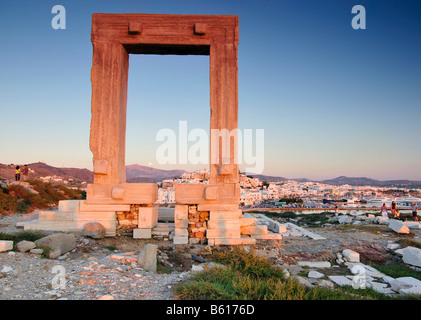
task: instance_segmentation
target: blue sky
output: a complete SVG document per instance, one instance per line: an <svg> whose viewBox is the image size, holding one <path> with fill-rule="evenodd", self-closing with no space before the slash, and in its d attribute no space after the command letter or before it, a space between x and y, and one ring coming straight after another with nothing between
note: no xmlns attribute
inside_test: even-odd
<svg viewBox="0 0 421 320"><path fill-rule="evenodd" d="M92 46L90 41L91 17L93 12L117 13L227 14L240 16L239 67L239 129L265 129L265 174L296 178L324 179L339 176L365 176L378 179L421 179L421 59L421 4L417 1L308 0L260 1L106 1L18 1L2 0L0 6L0 163L27 163L42 161L56 166L92 168L92 155L89 148ZM130 55L126 164L136 163L166 169L196 169L204 166L158 165L154 153L161 142L155 141L156 132L162 128L178 129L178 121L188 120L188 129L209 128L209 56L162 56ZM365 6L367 23L365 31L351 28L352 7L357 4ZM51 8L58 3L66 8L66 30L53 30Z"/></svg>

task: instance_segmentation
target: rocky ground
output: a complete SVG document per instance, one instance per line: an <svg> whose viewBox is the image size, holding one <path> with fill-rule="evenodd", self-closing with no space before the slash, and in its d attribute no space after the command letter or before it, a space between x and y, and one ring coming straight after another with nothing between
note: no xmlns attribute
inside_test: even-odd
<svg viewBox="0 0 421 320"><path fill-rule="evenodd" d="M80 300L102 299L135 300L164 300L177 299L171 292L174 286L183 281L203 263L208 262L214 248L206 245L180 245L174 246L171 241L139 240L124 236L97 240L83 237L82 234L75 234L77 240L75 249L56 260L47 259L38 254L11 251L0 254L0 300L23 299L57 299ZM260 241L253 247L258 255L264 256L275 265L285 267L292 276L310 270L298 265L302 261L336 261L344 249L351 249L359 253L362 263L389 263L401 259L388 249L388 245L406 240L420 242L421 232L412 230L410 235L401 235L394 232L385 225L334 225L326 224L326 226L306 229L326 238L325 240L313 240L307 237L286 237L281 241ZM158 260L160 261L157 273L145 271L137 262L139 251L148 243L158 244ZM14 233L22 230L15 227L16 222L37 217L33 215L16 214L9 216L0 216L0 233ZM347 272L349 266L338 264L326 273L332 275ZM316 270L325 273L323 269Z"/></svg>

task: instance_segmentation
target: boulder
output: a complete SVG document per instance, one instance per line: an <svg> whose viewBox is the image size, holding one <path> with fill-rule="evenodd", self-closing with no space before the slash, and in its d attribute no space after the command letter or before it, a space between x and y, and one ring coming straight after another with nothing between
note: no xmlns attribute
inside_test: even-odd
<svg viewBox="0 0 421 320"><path fill-rule="evenodd" d="M420 291L421 289L421 281L412 277L400 277L390 282L391 287L393 291L404 294L408 294L411 291L415 292L416 291ZM407 290L407 289L411 289L411 290Z"/></svg>
<svg viewBox="0 0 421 320"><path fill-rule="evenodd" d="M349 224L353 222L353 218L349 216L342 216L338 218L338 222L341 224Z"/></svg>
<svg viewBox="0 0 421 320"><path fill-rule="evenodd" d="M53 250L60 250L61 254L64 254L76 248L76 237L72 234L61 233L58 233L47 236L35 241L36 246L41 247L48 247L52 249Z"/></svg>
<svg viewBox="0 0 421 320"><path fill-rule="evenodd" d="M421 249L414 247L408 247L403 251L403 255L402 258L404 263L409 264L417 267L421 267Z"/></svg>
<svg viewBox="0 0 421 320"><path fill-rule="evenodd" d="M400 248L400 245L396 243L391 243L387 245L387 249L391 251L392 251L396 250Z"/></svg>
<svg viewBox="0 0 421 320"><path fill-rule="evenodd" d="M13 241L5 240L0 240L0 252L4 252L9 251L13 249Z"/></svg>
<svg viewBox="0 0 421 320"><path fill-rule="evenodd" d="M36 246L35 242L23 240L16 244L16 248L19 252L23 252L23 253L35 248Z"/></svg>
<svg viewBox="0 0 421 320"><path fill-rule="evenodd" d="M410 232L408 227L402 222L398 220L396 220L390 219L388 227L390 228L394 231L400 234L409 234Z"/></svg>
<svg viewBox="0 0 421 320"><path fill-rule="evenodd" d="M387 217L377 216L374 220L375 223L382 224L388 224L389 222L389 218Z"/></svg>
<svg viewBox="0 0 421 320"><path fill-rule="evenodd" d="M360 257L359 253L356 252L349 249L344 249L342 253L343 256L347 261L356 263L360 262Z"/></svg>
<svg viewBox="0 0 421 320"><path fill-rule="evenodd" d="M140 264L144 270L152 272L156 272L157 268L157 254L158 246L154 244L146 244L139 254L138 259L139 266Z"/></svg>
<svg viewBox="0 0 421 320"><path fill-rule="evenodd" d="M104 226L101 223L97 222L88 222L90 223L86 223L83 227L83 231L82 232L84 236L89 237L96 239L101 239L105 237L105 235L106 231Z"/></svg>

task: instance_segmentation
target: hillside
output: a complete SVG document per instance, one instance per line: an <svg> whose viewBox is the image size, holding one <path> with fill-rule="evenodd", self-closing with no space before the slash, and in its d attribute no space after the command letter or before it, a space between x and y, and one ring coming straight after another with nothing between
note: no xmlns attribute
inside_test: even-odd
<svg viewBox="0 0 421 320"><path fill-rule="evenodd" d="M156 182L166 179L170 179L175 177L179 177L187 171L181 170L167 170L157 169L150 167L140 165L136 164L126 166L126 178L129 183Z"/></svg>
<svg viewBox="0 0 421 320"><path fill-rule="evenodd" d="M78 168L59 168L40 162L27 164L30 170L28 177L30 179L39 179L43 177L53 176L67 180L72 179L77 182L93 183L94 174L91 170ZM126 166L126 178L128 183L155 183L164 179L168 179L180 176L187 171L181 170L164 170L135 164ZM0 179L10 180L14 180L14 175L15 165L0 164Z"/></svg>
<svg viewBox="0 0 421 320"><path fill-rule="evenodd" d="M346 184L356 186L366 186L389 187L398 187L417 188L421 187L421 181L409 180L388 180L384 181L372 179L364 177L351 177L341 176L336 178L320 181L323 183L335 185L341 185Z"/></svg>
<svg viewBox="0 0 421 320"><path fill-rule="evenodd" d="M72 179L76 182L80 182L93 183L93 172L87 169L73 168L60 168L48 165L48 164L40 162L35 163L28 163L29 170L28 179L40 179L43 177L53 177L53 176L61 178L64 180ZM14 173L16 165L12 165L0 164L0 179L10 180L14 180ZM23 168L23 164L20 164L21 168ZM21 176L21 181L23 178Z"/></svg>

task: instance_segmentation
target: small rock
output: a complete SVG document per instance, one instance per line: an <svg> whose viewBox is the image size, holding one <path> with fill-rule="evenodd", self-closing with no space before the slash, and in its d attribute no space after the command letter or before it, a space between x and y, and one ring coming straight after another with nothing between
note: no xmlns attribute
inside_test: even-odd
<svg viewBox="0 0 421 320"><path fill-rule="evenodd" d="M192 254L192 260L200 263L204 263L205 261L205 259L203 257Z"/></svg>
<svg viewBox="0 0 421 320"><path fill-rule="evenodd" d="M313 288L313 285L306 279L300 276L296 276L295 279L299 281L298 282L302 285L307 288Z"/></svg>
<svg viewBox="0 0 421 320"><path fill-rule="evenodd" d="M12 268L8 266L3 266L2 270L0 272L3 273L8 273L13 271L13 268Z"/></svg>
<svg viewBox="0 0 421 320"><path fill-rule="evenodd" d="M387 249L392 251L396 250L400 248L400 245L395 243L391 243L387 245Z"/></svg>
<svg viewBox="0 0 421 320"><path fill-rule="evenodd" d="M101 239L105 237L105 228L101 223L97 222L88 222L90 223L86 223L83 227L83 231L82 232L84 236L89 237L96 239Z"/></svg>
<svg viewBox="0 0 421 320"><path fill-rule="evenodd" d="M350 262L360 262L360 257L359 253L356 252L349 249L344 249L342 253L345 259Z"/></svg>
<svg viewBox="0 0 421 320"><path fill-rule="evenodd" d="M23 253L31 250L32 249L36 248L36 246L34 242L30 241L23 240L16 244L16 248L19 252L23 252Z"/></svg>
<svg viewBox="0 0 421 320"><path fill-rule="evenodd" d="M43 253L43 249L32 249L31 248L30 253L37 254L41 255Z"/></svg>
<svg viewBox="0 0 421 320"><path fill-rule="evenodd" d="M158 246L154 244L146 244L142 250L141 251L138 257L138 261L139 265L141 265L143 269L147 271L156 272L157 268L157 250Z"/></svg>
<svg viewBox="0 0 421 320"><path fill-rule="evenodd" d="M59 258L61 254L60 250L51 250L49 253L48 257L49 259L53 259L54 260Z"/></svg>
<svg viewBox="0 0 421 320"><path fill-rule="evenodd" d="M320 286L323 287L332 288L333 290L334 286L334 283L330 281L326 280L320 280L316 283Z"/></svg>
<svg viewBox="0 0 421 320"><path fill-rule="evenodd" d="M323 276L325 275L321 273L313 270L308 273L308 278L313 278L317 279L325 277Z"/></svg>
<svg viewBox="0 0 421 320"><path fill-rule="evenodd" d="M310 261L298 261L298 264L300 267L307 266L311 268L330 268L331 266L330 262L328 261L322 261L318 262Z"/></svg>
<svg viewBox="0 0 421 320"><path fill-rule="evenodd" d="M104 295L100 298L98 299L101 300L115 300L115 298L113 296L109 295Z"/></svg>

